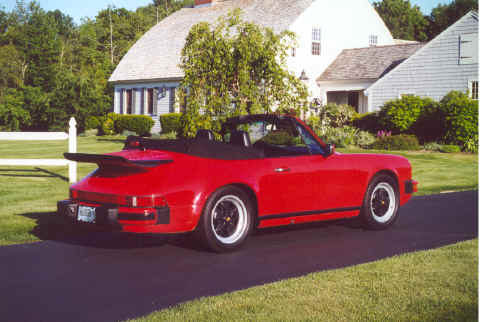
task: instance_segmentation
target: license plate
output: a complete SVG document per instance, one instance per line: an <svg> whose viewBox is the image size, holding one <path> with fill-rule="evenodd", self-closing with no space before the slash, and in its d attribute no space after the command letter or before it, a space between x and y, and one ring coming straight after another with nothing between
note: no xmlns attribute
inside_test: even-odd
<svg viewBox="0 0 480 322"><path fill-rule="evenodd" d="M80 205L79 207L78 214L78 221L83 222L90 223L94 223L95 221L95 208L93 207L84 206Z"/></svg>

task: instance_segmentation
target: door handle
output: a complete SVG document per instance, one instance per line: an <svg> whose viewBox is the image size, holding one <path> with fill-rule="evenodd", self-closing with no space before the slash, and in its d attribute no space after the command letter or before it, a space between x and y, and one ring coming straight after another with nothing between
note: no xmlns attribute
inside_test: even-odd
<svg viewBox="0 0 480 322"><path fill-rule="evenodd" d="M277 168L276 167L275 172L280 173L285 172L289 172L290 170L290 168L286 167L279 167L281 168Z"/></svg>

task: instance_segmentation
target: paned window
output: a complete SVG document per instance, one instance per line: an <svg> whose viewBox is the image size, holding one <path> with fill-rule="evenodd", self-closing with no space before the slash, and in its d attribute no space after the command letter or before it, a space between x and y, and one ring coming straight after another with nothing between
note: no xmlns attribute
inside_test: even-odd
<svg viewBox="0 0 480 322"><path fill-rule="evenodd" d="M378 36L376 35L370 35L369 38L369 46L374 47L372 46L377 46L378 42Z"/></svg>
<svg viewBox="0 0 480 322"><path fill-rule="evenodd" d="M478 81L470 81L469 88L469 94L472 99L477 100L478 100Z"/></svg>
<svg viewBox="0 0 480 322"><path fill-rule="evenodd" d="M127 91L126 89L126 114L132 114L133 100L133 91L132 89L128 89Z"/></svg>
<svg viewBox="0 0 480 322"><path fill-rule="evenodd" d="M153 88L148 88L147 93L147 113L150 115L154 114L153 113L154 92Z"/></svg>
<svg viewBox="0 0 480 322"><path fill-rule="evenodd" d="M312 55L321 55L321 29L317 27L313 27L312 30Z"/></svg>

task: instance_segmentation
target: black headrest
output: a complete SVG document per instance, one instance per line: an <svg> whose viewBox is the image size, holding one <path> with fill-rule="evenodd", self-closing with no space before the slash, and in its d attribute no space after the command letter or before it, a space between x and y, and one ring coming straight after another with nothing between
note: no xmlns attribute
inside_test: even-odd
<svg viewBox="0 0 480 322"><path fill-rule="evenodd" d="M245 147L251 147L251 143L250 138L248 132L242 131L233 131L232 133L231 131L230 142L232 144L237 145Z"/></svg>
<svg viewBox="0 0 480 322"><path fill-rule="evenodd" d="M210 130L203 129L199 129L198 131L197 129L196 137L197 139L201 139L214 140L214 136L212 131Z"/></svg>

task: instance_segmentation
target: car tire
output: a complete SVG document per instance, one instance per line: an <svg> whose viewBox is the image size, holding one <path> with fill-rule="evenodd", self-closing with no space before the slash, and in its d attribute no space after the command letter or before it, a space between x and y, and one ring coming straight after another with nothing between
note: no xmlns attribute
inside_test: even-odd
<svg viewBox="0 0 480 322"><path fill-rule="evenodd" d="M232 186L227 186L219 189L210 196L205 206L196 231L197 235L208 249L218 253L234 251L240 248L244 243L252 229L253 225L253 205L248 195L242 189Z"/></svg>
<svg viewBox="0 0 480 322"><path fill-rule="evenodd" d="M360 217L365 227L372 230L382 230L387 228L393 224L397 220L399 213L399 191L397 183L395 179L388 175L382 174L375 176L371 181L367 189L361 210Z"/></svg>

